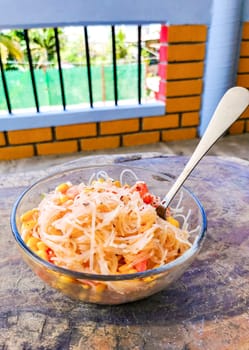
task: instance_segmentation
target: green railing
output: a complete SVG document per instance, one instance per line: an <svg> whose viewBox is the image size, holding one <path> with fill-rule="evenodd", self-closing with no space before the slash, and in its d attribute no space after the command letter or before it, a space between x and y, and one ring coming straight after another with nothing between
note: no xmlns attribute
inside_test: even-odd
<svg viewBox="0 0 249 350"><path fill-rule="evenodd" d="M12 71L10 70L5 72L9 93L11 100L12 109L20 109L31 108L35 106L30 74L29 70L21 70ZM89 103L89 93L87 75L87 67L81 67L63 68L63 77L65 88L67 105L73 105ZM57 106L62 104L59 78L59 74L57 68L50 68L45 70L41 69L35 69L34 71L40 107L45 106ZM109 66L92 66L91 71L93 94L93 102L104 101L114 101L113 70L112 65ZM137 64L121 64L117 66L118 88L118 96L119 100L127 100L136 98L137 94L138 70ZM3 87L0 83L0 110L7 110L4 95ZM145 86L145 65L142 65L142 97L146 95Z"/></svg>

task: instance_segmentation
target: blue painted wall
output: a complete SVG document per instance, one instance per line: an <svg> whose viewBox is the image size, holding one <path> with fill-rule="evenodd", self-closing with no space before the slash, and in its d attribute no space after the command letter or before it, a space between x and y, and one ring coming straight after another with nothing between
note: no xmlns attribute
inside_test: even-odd
<svg viewBox="0 0 249 350"><path fill-rule="evenodd" d="M125 0L94 0L90 1L76 0L67 1L49 0L0 0L0 28L19 27L17 28L25 27L44 26L64 24L97 23L112 23L110 22L121 23L126 22L133 23L138 21L144 23L151 21L159 22L166 21L172 24L210 24L212 13L212 6L213 0ZM249 21L249 0L243 0L242 21Z"/></svg>
<svg viewBox="0 0 249 350"><path fill-rule="evenodd" d="M245 16L244 5L243 0L213 0L211 24L210 22L206 59L204 81L204 87L202 99L201 121L199 130L200 136L204 133L215 109L220 99L227 90L236 84L236 80L239 54L240 49L242 16Z"/></svg>
<svg viewBox="0 0 249 350"><path fill-rule="evenodd" d="M243 6L242 17L242 21L249 21L249 0L244 0L243 3L244 1Z"/></svg>
<svg viewBox="0 0 249 350"><path fill-rule="evenodd" d="M51 0L0 0L0 28L27 28L40 26L42 27L85 24L133 23L164 22L171 24L206 24L209 28L206 65L204 80L204 88L202 104L200 135L204 132L210 117L218 101L227 88L235 83L236 68L240 41L240 30L242 22L249 21L249 0L94 0L90 1L76 0L67 1Z"/></svg>
<svg viewBox="0 0 249 350"><path fill-rule="evenodd" d="M90 1L76 0L67 1L51 0L0 0L0 28L26 28L38 26L64 25L79 24L83 23L87 24L102 23L128 23L165 22L172 24L200 24L206 24L210 23L212 0L206 0L202 1L198 0L94 0Z"/></svg>

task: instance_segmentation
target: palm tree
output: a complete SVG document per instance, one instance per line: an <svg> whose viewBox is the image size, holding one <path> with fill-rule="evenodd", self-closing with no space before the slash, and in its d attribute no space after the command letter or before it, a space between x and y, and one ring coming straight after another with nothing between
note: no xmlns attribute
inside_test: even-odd
<svg viewBox="0 0 249 350"><path fill-rule="evenodd" d="M17 40L16 40L9 35L4 33L0 33L0 54L2 62L6 67L7 69L12 67L8 64L8 60L11 60L21 62L23 59L23 53L21 49L21 47Z"/></svg>
<svg viewBox="0 0 249 350"><path fill-rule="evenodd" d="M57 63L56 52L55 37L55 33L53 28L44 28L42 29L34 29L29 31L30 47L32 54L34 64L35 63L37 68L41 68L46 69L48 65L53 66ZM62 33L62 29L58 29L58 34ZM60 45L63 45L63 40L60 40Z"/></svg>

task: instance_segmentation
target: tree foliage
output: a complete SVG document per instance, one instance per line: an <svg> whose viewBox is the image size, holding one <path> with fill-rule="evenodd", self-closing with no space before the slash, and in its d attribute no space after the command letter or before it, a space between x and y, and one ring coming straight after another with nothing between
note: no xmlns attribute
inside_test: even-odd
<svg viewBox="0 0 249 350"><path fill-rule="evenodd" d="M55 33L53 28L37 28L28 30L29 44L32 56L32 60L35 68L39 68L46 69L57 65L57 58L55 40ZM10 69L24 67L28 68L27 59L27 47L23 30L12 30L6 35L0 34L0 49L2 59L6 69ZM86 58L83 32L83 28L78 27L78 34L72 37L65 32L64 28L58 28L58 32L60 41L60 51L63 64L82 65L86 65ZM119 28L115 35L116 59L123 62L130 62L137 55L136 44L126 42L126 35L122 28ZM96 42L91 42L90 50L91 60L92 64L104 64L112 62L112 39L110 34L108 39L101 44ZM22 62L21 66L15 63Z"/></svg>
<svg viewBox="0 0 249 350"><path fill-rule="evenodd" d="M8 61L12 61L13 63L20 62L23 60L23 53L20 44L15 36L9 34L1 33L0 34L0 51L1 59L2 61L4 66L8 68Z"/></svg>
<svg viewBox="0 0 249 350"><path fill-rule="evenodd" d="M32 55L33 62L37 68L47 68L47 66L54 66L57 62L56 52L55 37L55 33L53 28L43 28L41 29L33 29L29 31L30 47ZM62 46L64 40L60 40L60 45ZM61 34L61 29L57 34Z"/></svg>

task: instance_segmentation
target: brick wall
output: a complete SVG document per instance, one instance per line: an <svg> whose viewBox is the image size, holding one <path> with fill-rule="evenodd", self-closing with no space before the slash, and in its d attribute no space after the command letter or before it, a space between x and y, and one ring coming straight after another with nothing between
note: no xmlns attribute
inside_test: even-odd
<svg viewBox="0 0 249 350"><path fill-rule="evenodd" d="M159 73L161 78L158 98L166 101L166 107L165 122L170 123L170 127L164 127L161 133L161 140L165 142L174 140L191 139L198 136L197 131L199 120L204 69L207 35L207 27L203 25L180 25L176 26L163 26L161 32L160 64ZM174 119L174 123L170 122Z"/></svg>
<svg viewBox="0 0 249 350"><path fill-rule="evenodd" d="M240 50L240 55L238 68L237 81L237 85L245 87L249 89L249 22L245 22L243 26L242 33L242 40ZM249 108L246 109L246 110L238 120L232 126L229 130L230 135L231 134L239 134L247 132L249 132Z"/></svg>
<svg viewBox="0 0 249 350"><path fill-rule="evenodd" d="M158 98L166 102L166 115L140 118L73 125L36 129L0 132L0 159L4 160L30 157L40 155L62 154L97 150L114 149L118 147L139 145L155 143L161 141L165 142L177 140L197 138L203 85L204 64L206 49L207 29L205 25L175 25L173 26L162 26L159 73L161 79ZM249 23L245 23L243 30L243 36L238 71L238 84L249 88ZM249 108L243 115L230 129L230 134L249 132Z"/></svg>

